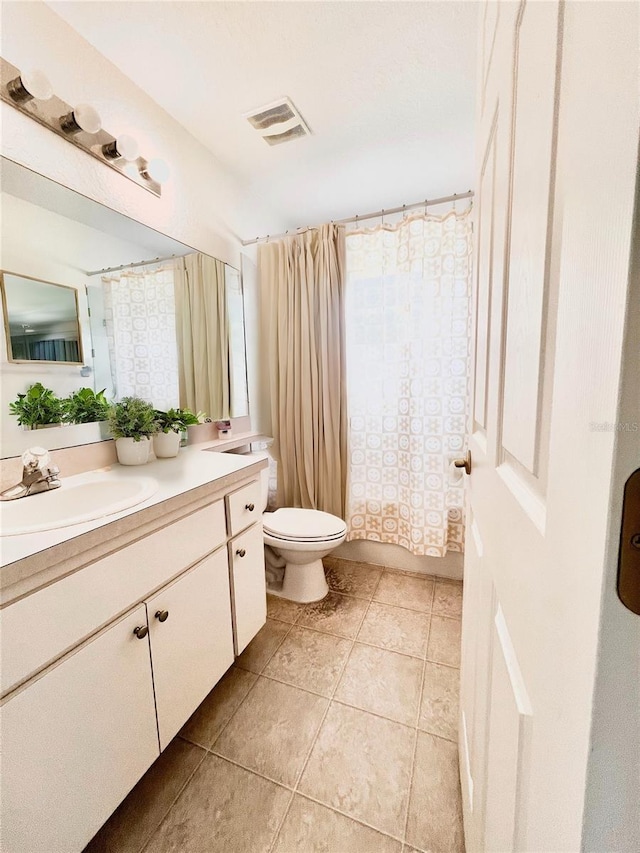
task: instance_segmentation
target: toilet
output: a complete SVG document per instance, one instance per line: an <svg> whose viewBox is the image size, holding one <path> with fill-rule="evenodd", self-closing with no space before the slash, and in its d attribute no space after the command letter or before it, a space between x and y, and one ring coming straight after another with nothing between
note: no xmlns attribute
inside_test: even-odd
<svg viewBox="0 0 640 853"><path fill-rule="evenodd" d="M271 594L300 603L308 603L321 600L328 594L328 586L325 577L322 559L346 539L347 524L337 516L317 510L296 508L281 508L271 512L265 512L268 501L269 470L264 468L261 472L261 501L267 573L267 591ZM269 457L266 453L252 453L256 456ZM274 582L276 577L283 580Z"/></svg>

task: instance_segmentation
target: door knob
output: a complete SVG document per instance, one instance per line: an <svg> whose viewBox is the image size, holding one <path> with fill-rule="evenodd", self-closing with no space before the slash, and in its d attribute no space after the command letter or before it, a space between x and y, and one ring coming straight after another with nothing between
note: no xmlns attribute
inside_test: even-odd
<svg viewBox="0 0 640 853"><path fill-rule="evenodd" d="M470 475L472 470L472 462L471 453L468 449L466 456L463 458L459 458L454 460L454 466L457 468L463 468L467 475Z"/></svg>
<svg viewBox="0 0 640 853"><path fill-rule="evenodd" d="M138 626L133 630L134 636L135 634L138 639L142 639L146 637L148 633L148 629L146 625Z"/></svg>
<svg viewBox="0 0 640 853"><path fill-rule="evenodd" d="M619 551L617 587L618 595L621 601L631 612L640 615L640 469L637 469L629 478L625 484L623 496L622 523Z"/></svg>
<svg viewBox="0 0 640 853"><path fill-rule="evenodd" d="M255 505L252 503L248 503L247 505L246 503L245 509L249 511L249 512L253 512L255 508Z"/></svg>
<svg viewBox="0 0 640 853"><path fill-rule="evenodd" d="M155 618L156 618L161 622L165 622L167 619L169 614L168 610L158 610L155 614Z"/></svg>
<svg viewBox="0 0 640 853"><path fill-rule="evenodd" d="M242 558L243 557L245 556L246 552L246 550L242 548L237 550L236 551L236 555L237 555Z"/></svg>

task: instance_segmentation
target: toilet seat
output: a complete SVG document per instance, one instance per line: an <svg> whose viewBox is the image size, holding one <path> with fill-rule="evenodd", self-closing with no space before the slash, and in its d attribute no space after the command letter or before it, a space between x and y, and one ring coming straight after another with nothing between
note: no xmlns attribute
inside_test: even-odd
<svg viewBox="0 0 640 853"><path fill-rule="evenodd" d="M263 525L264 531L269 537L284 542L317 543L333 541L344 537L347 529L346 523L341 519L329 513L310 509L290 508L281 508L272 513L264 513L263 518Z"/></svg>

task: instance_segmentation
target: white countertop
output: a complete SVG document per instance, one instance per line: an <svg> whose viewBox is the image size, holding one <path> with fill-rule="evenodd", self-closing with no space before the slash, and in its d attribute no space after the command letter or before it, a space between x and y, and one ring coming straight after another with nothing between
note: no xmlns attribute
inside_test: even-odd
<svg viewBox="0 0 640 853"><path fill-rule="evenodd" d="M214 442L208 442L181 449L177 457L170 459L156 459L142 466L123 466L118 464L98 470L118 479L145 477L152 477L158 482L159 488L150 498L127 509L82 523L40 532L11 536L1 536L0 541L0 566L5 566L128 516L179 495L255 464L257 458L237 454L214 452L206 452ZM86 482L97 472L88 472L65 478L62 471L61 475L62 489L68 484ZM33 504L34 513L37 513L37 502L40 495L19 499Z"/></svg>

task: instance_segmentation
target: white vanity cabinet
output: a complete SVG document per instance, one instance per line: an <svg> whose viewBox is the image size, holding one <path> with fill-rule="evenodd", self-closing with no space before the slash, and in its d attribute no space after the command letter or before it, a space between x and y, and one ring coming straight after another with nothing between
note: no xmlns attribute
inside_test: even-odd
<svg viewBox="0 0 640 853"><path fill-rule="evenodd" d="M233 595L234 629L235 654L239 655L246 647L266 621L266 590L263 591L262 584L265 577L264 558L264 540L262 524L254 524L229 542L229 561L231 572Z"/></svg>
<svg viewBox="0 0 640 853"><path fill-rule="evenodd" d="M138 639L133 629L146 625L146 608L141 605L94 637L3 704L0 713L0 731L2 742L0 849L5 853L50 853L80 851L159 754L152 677L148 641Z"/></svg>
<svg viewBox="0 0 640 853"><path fill-rule="evenodd" d="M168 524L160 516L154 529L118 549L106 538L104 552L90 563L4 606L0 626L4 660L11 655L0 710L2 761L0 781L0 848L3 853L47 853L80 851L164 749L232 663L266 621L266 596L261 513L246 508L260 483L252 479L235 492L238 510L232 514L227 494L200 497L178 512L168 510Z"/></svg>
<svg viewBox="0 0 640 853"><path fill-rule="evenodd" d="M232 590L235 654L239 656L266 620L266 584L263 592L261 579L264 579L264 549L263 530L261 518L261 485L259 479L254 481L230 493L225 499L229 535L233 537L229 542L229 560Z"/></svg>
<svg viewBox="0 0 640 853"><path fill-rule="evenodd" d="M160 744L162 751L233 662L234 656L229 578L226 550L224 547L181 576L146 602Z"/></svg>

